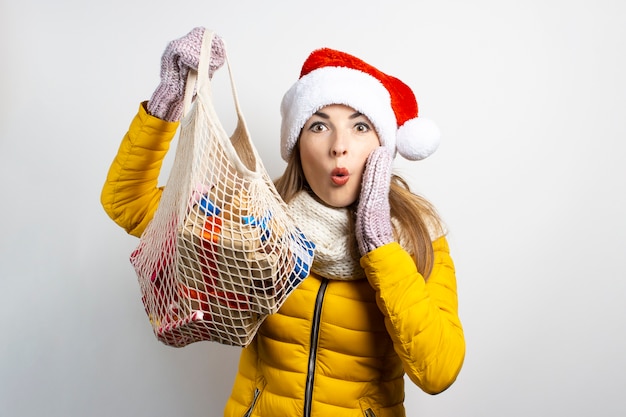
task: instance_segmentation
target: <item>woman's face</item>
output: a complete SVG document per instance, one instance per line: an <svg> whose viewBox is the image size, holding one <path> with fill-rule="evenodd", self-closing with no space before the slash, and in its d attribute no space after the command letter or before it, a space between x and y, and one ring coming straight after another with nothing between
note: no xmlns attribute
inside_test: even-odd
<svg viewBox="0 0 626 417"><path fill-rule="evenodd" d="M360 193L362 178L366 160L370 153L380 145L379 139L374 127L367 117L344 105L329 105L321 109L309 118L304 126L299 139L300 156L304 175L313 192L326 204L333 207L346 207L356 201Z"/></svg>

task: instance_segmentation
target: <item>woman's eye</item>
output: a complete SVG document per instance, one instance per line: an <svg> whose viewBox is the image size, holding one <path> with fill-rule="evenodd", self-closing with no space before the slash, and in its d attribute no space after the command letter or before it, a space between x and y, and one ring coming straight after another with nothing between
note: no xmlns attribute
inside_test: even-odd
<svg viewBox="0 0 626 417"><path fill-rule="evenodd" d="M319 122L315 122L310 126L309 130L313 132L321 132L326 130L326 126L323 123Z"/></svg>
<svg viewBox="0 0 626 417"><path fill-rule="evenodd" d="M365 133L371 130L371 127L366 123L362 122L355 124L355 128L358 132L363 133Z"/></svg>

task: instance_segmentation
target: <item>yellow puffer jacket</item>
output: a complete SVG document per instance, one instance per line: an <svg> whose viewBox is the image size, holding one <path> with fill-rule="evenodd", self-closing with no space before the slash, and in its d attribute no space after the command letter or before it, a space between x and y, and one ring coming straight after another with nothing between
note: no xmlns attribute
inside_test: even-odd
<svg viewBox="0 0 626 417"><path fill-rule="evenodd" d="M435 263L428 282L418 273L411 257L395 242L372 251L360 260L368 278L354 281L334 281L312 274L295 289L277 313L268 317L260 328L253 342L242 351L238 372L224 416L306 417L404 416L404 373L425 392L435 394L444 390L454 382L462 366L465 350L464 335L458 315L455 273L445 236L434 241ZM102 192L102 203L109 216L132 235L140 236L156 209L162 191L157 186L159 169L178 125L150 117L142 105L119 149Z"/></svg>

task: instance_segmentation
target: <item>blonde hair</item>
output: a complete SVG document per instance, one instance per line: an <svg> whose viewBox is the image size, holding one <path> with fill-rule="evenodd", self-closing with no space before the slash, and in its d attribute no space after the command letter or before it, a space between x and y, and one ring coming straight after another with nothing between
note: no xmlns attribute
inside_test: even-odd
<svg viewBox="0 0 626 417"><path fill-rule="evenodd" d="M390 201L391 215L394 220L394 232L397 238L401 235L406 245L404 249L412 255L418 270L427 280L433 268L434 257L431 232L435 232L438 236L443 235L443 226L439 216L432 204L423 197L413 193L405 180L399 176L392 175L389 197ZM297 193L304 189L310 190L303 173L299 149L299 142L296 142L285 170L282 176L275 180L276 187L283 200L288 203ZM351 211L350 225L354 225L354 218L356 210L356 202Z"/></svg>

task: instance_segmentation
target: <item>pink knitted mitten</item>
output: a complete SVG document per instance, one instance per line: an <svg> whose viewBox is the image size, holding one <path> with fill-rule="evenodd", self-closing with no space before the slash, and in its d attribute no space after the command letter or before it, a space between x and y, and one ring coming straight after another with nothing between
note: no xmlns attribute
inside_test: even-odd
<svg viewBox="0 0 626 417"><path fill-rule="evenodd" d="M169 121L178 121L182 116L186 78L190 68L197 70L204 31L204 27L196 27L185 36L170 42L167 46L162 56L161 61L160 83L154 92L147 105L148 113L156 117ZM209 78L212 74L224 64L224 47L222 39L218 36L214 35L211 47L211 60L209 66Z"/></svg>
<svg viewBox="0 0 626 417"><path fill-rule="evenodd" d="M355 231L360 252L362 256L370 251L393 241L393 234L391 220L389 198L389 192L391 176L391 170L393 159L385 147L381 146L373 151L368 158L363 176L361 192L357 210Z"/></svg>

